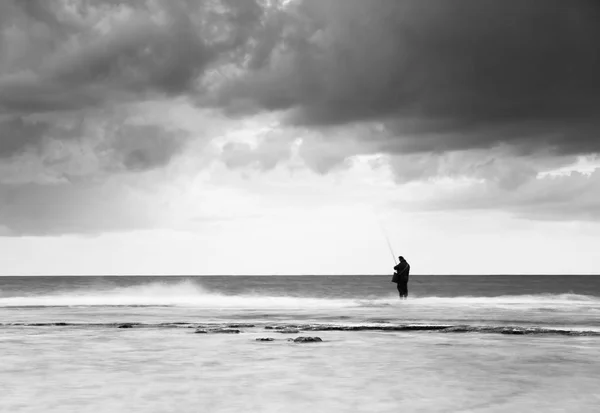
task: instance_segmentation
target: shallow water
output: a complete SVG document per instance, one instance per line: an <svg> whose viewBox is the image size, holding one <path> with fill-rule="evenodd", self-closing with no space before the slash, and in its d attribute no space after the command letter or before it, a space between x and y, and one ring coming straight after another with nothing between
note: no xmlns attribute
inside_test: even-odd
<svg viewBox="0 0 600 413"><path fill-rule="evenodd" d="M399 301L387 277L365 276L361 277L213 277L209 278L123 277L0 278L0 410L8 412L281 412L303 412L308 409L331 412L449 412L562 411L593 412L600 403L600 331L600 277L587 276L551 277L422 277L417 283L412 276L410 300ZM288 341L299 336L319 336L324 342L300 344ZM233 335L209 332L233 324L241 332ZM291 324L301 331L287 334L276 328ZM514 294L515 284L521 285L523 294ZM194 334L197 327L210 331L206 334ZM275 338L270 342L256 342L259 337ZM138 323L129 328L116 328L124 323ZM415 331L414 326L434 329Z"/></svg>

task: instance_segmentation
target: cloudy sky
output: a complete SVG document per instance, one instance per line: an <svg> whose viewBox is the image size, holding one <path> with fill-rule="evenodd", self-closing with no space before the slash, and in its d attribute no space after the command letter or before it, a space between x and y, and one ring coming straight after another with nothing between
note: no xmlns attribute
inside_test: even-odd
<svg viewBox="0 0 600 413"><path fill-rule="evenodd" d="M600 273L600 261L596 259L600 236L600 54L600 4L595 0L524 0L509 2L494 0L172 0L3 0L0 4L0 274L283 274L390 273L393 263L386 236L397 254L406 255L415 274L562 273Z"/></svg>

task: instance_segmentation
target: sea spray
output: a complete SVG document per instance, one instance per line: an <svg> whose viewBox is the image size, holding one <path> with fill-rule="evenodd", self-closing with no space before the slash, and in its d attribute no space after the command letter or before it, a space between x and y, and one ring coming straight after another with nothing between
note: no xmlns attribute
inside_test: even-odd
<svg viewBox="0 0 600 413"><path fill-rule="evenodd" d="M108 290L95 291L82 289L38 295L25 295L0 298L0 307L62 307L87 306L91 307L108 306L129 306L133 307L148 306L164 306L206 308L227 308L231 309L240 308L267 309L301 309L314 308L327 309L347 307L358 305L356 300L285 296L270 296L255 294L245 294L239 295L211 292L197 283L189 281L182 281L177 283L154 282L140 285L125 287L118 287Z"/></svg>
<svg viewBox="0 0 600 413"><path fill-rule="evenodd" d="M211 291L198 282L184 280L176 282L151 282L132 286L105 288L83 288L37 294L13 292L12 296L0 295L0 307L72 307L129 306L133 307L152 306L240 309L337 309L359 307L393 307L404 308L417 307L432 308L439 307L456 308L471 307L517 309L559 309L588 308L592 310L600 308L600 297L570 293L558 294L537 294L488 297L466 296L448 297L426 296L414 296L403 302L399 302L391 293L387 297L371 299L350 299L294 296L290 295L267 295L259 292L238 294Z"/></svg>

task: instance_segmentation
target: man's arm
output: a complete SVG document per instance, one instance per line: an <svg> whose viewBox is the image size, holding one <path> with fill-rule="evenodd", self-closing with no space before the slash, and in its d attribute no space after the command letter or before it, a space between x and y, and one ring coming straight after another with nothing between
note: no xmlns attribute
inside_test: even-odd
<svg viewBox="0 0 600 413"><path fill-rule="evenodd" d="M407 270L408 266L408 264L406 263L399 263L394 269L397 271L399 275L403 274Z"/></svg>

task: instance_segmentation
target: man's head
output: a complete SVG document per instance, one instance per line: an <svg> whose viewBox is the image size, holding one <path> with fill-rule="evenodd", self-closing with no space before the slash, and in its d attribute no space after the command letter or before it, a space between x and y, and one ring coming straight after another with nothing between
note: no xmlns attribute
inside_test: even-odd
<svg viewBox="0 0 600 413"><path fill-rule="evenodd" d="M405 261L404 257L402 256L400 256L398 257L400 261Z"/></svg>

